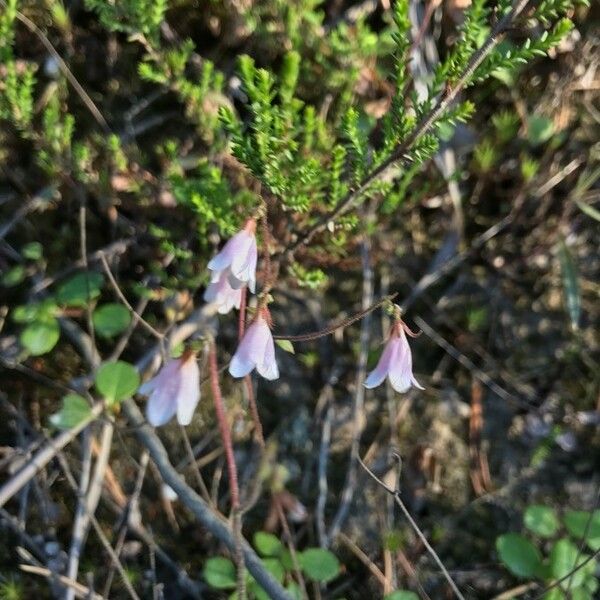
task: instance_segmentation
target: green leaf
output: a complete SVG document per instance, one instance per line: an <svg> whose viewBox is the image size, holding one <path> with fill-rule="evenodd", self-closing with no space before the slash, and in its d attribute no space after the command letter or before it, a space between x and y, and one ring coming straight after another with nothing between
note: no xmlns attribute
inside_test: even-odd
<svg viewBox="0 0 600 600"><path fill-rule="evenodd" d="M37 242L31 242L24 245L21 251L24 257L30 260L38 260L42 257L43 253L43 248L41 243Z"/></svg>
<svg viewBox="0 0 600 600"><path fill-rule="evenodd" d="M590 205L579 199L575 199L575 202L581 211L597 221L600 222L600 211Z"/></svg>
<svg viewBox="0 0 600 600"><path fill-rule="evenodd" d="M21 344L28 350L31 355L36 356L44 354L50 351L55 346L59 339L60 335L60 329L58 321L54 318L50 318L33 322L22 331L20 337Z"/></svg>
<svg viewBox="0 0 600 600"><path fill-rule="evenodd" d="M283 549L283 545L279 539L274 535L270 533L260 531L255 533L254 538L254 545L258 552L263 556L279 556Z"/></svg>
<svg viewBox="0 0 600 600"><path fill-rule="evenodd" d="M17 323L29 323L40 320L47 320L52 317L53 317L56 311L56 305L52 299L48 299L40 303L32 303L15 307L11 314L12 320Z"/></svg>
<svg viewBox="0 0 600 600"><path fill-rule="evenodd" d="M554 125L552 120L546 117L537 115L533 115L528 119L527 128L528 141L534 146L540 145L548 141L554 134Z"/></svg>
<svg viewBox="0 0 600 600"><path fill-rule="evenodd" d="M541 566L541 555L538 549L528 540L520 534L512 533L508 533L498 537L496 541L496 548L501 560L512 573L517 576L527 578L536 576Z"/></svg>
<svg viewBox="0 0 600 600"><path fill-rule="evenodd" d="M570 600L593 600L593 593L587 590L583 587L579 587L577 588L571 589L570 594Z"/></svg>
<svg viewBox="0 0 600 600"><path fill-rule="evenodd" d="M86 306L90 300L97 298L100 294L104 279L101 274L94 272L84 272L74 276L59 286L56 295L57 302L64 305L73 306Z"/></svg>
<svg viewBox="0 0 600 600"><path fill-rule="evenodd" d="M100 394L106 399L109 404L114 404L132 396L138 388L140 383L140 378L138 373L134 366L123 361L108 362L101 366L96 375L95 385Z"/></svg>
<svg viewBox="0 0 600 600"><path fill-rule="evenodd" d="M219 589L231 589L236 587L236 569L232 561L223 557L214 557L207 560L204 566L203 572L203 576L206 581L211 587Z"/></svg>
<svg viewBox="0 0 600 600"><path fill-rule="evenodd" d="M295 351L293 345L290 340L282 339L276 339L275 342L281 349L292 354L295 354Z"/></svg>
<svg viewBox="0 0 600 600"><path fill-rule="evenodd" d="M286 586L286 590L293 600L303 600L304 596L300 587L297 583L291 582Z"/></svg>
<svg viewBox="0 0 600 600"><path fill-rule="evenodd" d="M263 558L262 561L267 571L269 571L277 581L281 583L285 576L285 572L283 567L281 563L278 559L274 558Z"/></svg>
<svg viewBox="0 0 600 600"><path fill-rule="evenodd" d="M543 597L543 600L565 600L565 597L561 589L556 587L547 592Z"/></svg>
<svg viewBox="0 0 600 600"><path fill-rule="evenodd" d="M26 275L26 271L24 265L16 265L1 276L1 282L4 287L12 287L17 285L21 283L24 279Z"/></svg>
<svg viewBox="0 0 600 600"><path fill-rule="evenodd" d="M574 330L578 329L581 312L581 293L580 289L578 271L572 254L565 242L562 239L559 245L559 256L566 307L571 321L571 325Z"/></svg>
<svg viewBox="0 0 600 600"><path fill-rule="evenodd" d="M590 512L584 511L567 511L564 517L565 525L570 534L579 540L583 540L584 534L586 537L585 542L592 551L600 550L600 510L595 510L590 518Z"/></svg>
<svg viewBox="0 0 600 600"><path fill-rule="evenodd" d="M69 393L62 399L62 407L60 411L50 416L49 421L56 429L71 429L89 417L91 411L89 404L86 399L79 395L74 393Z"/></svg>
<svg viewBox="0 0 600 600"><path fill-rule="evenodd" d="M299 554L299 563L302 569L310 579L321 582L327 582L333 579L338 575L340 568L338 560L330 551L319 548L310 548Z"/></svg>
<svg viewBox="0 0 600 600"><path fill-rule="evenodd" d="M389 594L384 597L384 600L419 600L419 596L415 593L411 591L403 590L397 590Z"/></svg>
<svg viewBox="0 0 600 600"><path fill-rule="evenodd" d="M550 537L555 535L560 525L556 513L552 508L540 505L531 505L526 510L524 516L524 524L529 530L538 535L544 537Z"/></svg>
<svg viewBox="0 0 600 600"><path fill-rule="evenodd" d="M131 321L131 315L126 307L117 303L109 303L101 306L96 309L93 314L93 324L96 331L100 336L108 338L115 336L127 329Z"/></svg>
<svg viewBox="0 0 600 600"><path fill-rule="evenodd" d="M551 571L554 578L560 579L566 576L573 571L574 567L583 563L588 557L580 553L577 547L568 538L563 538L555 543L551 551L549 559ZM577 570L572 575L570 584L572 588L577 588L583 584L588 574L588 570L584 567ZM561 585L566 588L570 580L566 579ZM590 565L593 571L594 565L594 561L590 561L586 567Z"/></svg>

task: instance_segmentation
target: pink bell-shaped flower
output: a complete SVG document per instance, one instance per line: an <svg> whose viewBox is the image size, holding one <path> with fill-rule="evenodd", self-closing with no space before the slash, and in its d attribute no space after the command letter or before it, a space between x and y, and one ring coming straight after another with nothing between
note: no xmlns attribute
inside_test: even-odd
<svg viewBox="0 0 600 600"><path fill-rule="evenodd" d="M166 424L176 413L179 424L184 425L189 425L196 407L200 399L200 373L194 352L185 351L180 358L168 360L156 375L139 388L138 393L149 397L146 409L147 420L152 425L156 427Z"/></svg>
<svg viewBox="0 0 600 600"><path fill-rule="evenodd" d="M229 279L230 271L227 269L223 271L216 271L213 276L213 279L203 295L206 302L213 303L217 306L217 310L219 314L227 314L233 308L239 309L241 304L242 292L242 288L234 289L231 285Z"/></svg>
<svg viewBox="0 0 600 600"><path fill-rule="evenodd" d="M258 310L256 318L248 328L238 346L229 366L229 371L232 376L238 378L246 376L255 368L260 375L266 379L273 380L279 378L279 372L275 356L274 343L269 324L269 316L268 309L264 308Z"/></svg>
<svg viewBox="0 0 600 600"><path fill-rule="evenodd" d="M218 273L227 272L227 277L232 288L240 290L246 283L251 292L255 293L257 259L258 255L255 233L256 229L256 222L253 218L247 220L244 228L231 238L217 255L212 258L208 265L208 269L213 271L212 281L218 280Z"/></svg>
<svg viewBox="0 0 600 600"><path fill-rule="evenodd" d="M382 354L375 369L369 374L364 383L365 388L374 388L381 384L387 376L394 390L400 393L404 393L412 386L422 390L424 389L415 378L412 371L412 353L406 336L407 332L412 337L416 337L400 318L394 324L389 338Z"/></svg>

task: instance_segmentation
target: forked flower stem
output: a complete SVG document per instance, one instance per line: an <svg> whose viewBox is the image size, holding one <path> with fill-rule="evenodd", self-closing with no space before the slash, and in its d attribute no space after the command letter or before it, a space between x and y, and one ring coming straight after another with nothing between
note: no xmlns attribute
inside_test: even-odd
<svg viewBox="0 0 600 600"><path fill-rule="evenodd" d="M220 387L216 345L213 338L209 342L209 352L208 363L211 389L218 423L225 453L229 477L229 483L233 524L233 531L235 539L235 556L238 577L237 588L237 596L240 600L246 598L244 560L242 548L242 531L238 477L234 454L230 427L227 420Z"/></svg>
<svg viewBox="0 0 600 600"><path fill-rule="evenodd" d="M337 330L345 328L368 315L381 306L395 298L397 294L395 293L384 297L366 309L359 312L345 319L334 323L319 331L298 335L274 335L273 339L286 340L293 342L312 341L331 334Z"/></svg>

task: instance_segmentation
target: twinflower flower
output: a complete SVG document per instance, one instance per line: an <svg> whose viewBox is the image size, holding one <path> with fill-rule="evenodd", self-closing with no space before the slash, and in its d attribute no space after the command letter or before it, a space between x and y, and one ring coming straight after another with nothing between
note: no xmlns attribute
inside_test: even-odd
<svg viewBox="0 0 600 600"><path fill-rule="evenodd" d="M213 280L205 291L204 296L204 301L216 304L218 313L223 314L227 314L233 308L239 309L241 304L242 292L242 288L234 289L231 285L229 280L230 272L228 268L224 270L215 272L213 276Z"/></svg>
<svg viewBox="0 0 600 600"><path fill-rule="evenodd" d="M229 365L229 371L232 376L238 378L246 376L255 368L260 375L266 379L273 380L279 378L279 372L275 356L274 343L269 324L270 317L267 309L263 308L258 311L256 318L247 329Z"/></svg>
<svg viewBox="0 0 600 600"><path fill-rule="evenodd" d="M149 397L146 409L147 420L152 425L156 427L166 424L176 413L178 422L182 425L189 425L200 398L200 375L195 354L189 351L185 351L180 358L168 360L156 375L139 388L138 393Z"/></svg>
<svg viewBox="0 0 600 600"><path fill-rule="evenodd" d="M404 393L412 386L422 390L424 389L414 377L412 369L412 356L406 335L417 337L399 317L393 325L388 341L375 369L369 374L364 383L366 388L374 388L381 384L387 376L394 390L400 393Z"/></svg>
<svg viewBox="0 0 600 600"><path fill-rule="evenodd" d="M243 229L233 236L216 256L214 256L208 264L208 269L213 271L212 282L218 281L225 274L230 284L233 289L241 289L246 283L251 293L255 292L257 256L257 246L255 234L256 228L256 219L248 219Z"/></svg>

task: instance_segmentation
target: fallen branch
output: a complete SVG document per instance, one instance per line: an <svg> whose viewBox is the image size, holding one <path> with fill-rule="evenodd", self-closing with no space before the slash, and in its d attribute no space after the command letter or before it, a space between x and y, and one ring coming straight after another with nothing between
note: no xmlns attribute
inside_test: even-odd
<svg viewBox="0 0 600 600"><path fill-rule="evenodd" d="M98 402L92 406L89 415L75 427L61 433L44 445L25 465L25 466L0 488L0 507L4 506L13 496L17 493L42 469L92 421L100 415L103 409L103 402Z"/></svg>
<svg viewBox="0 0 600 600"><path fill-rule="evenodd" d="M122 408L140 442L148 451L152 460L158 469L166 484L170 486L178 496L180 501L195 515L198 520L209 532L226 545L231 552L235 554L236 544L233 532L225 520L215 514L201 497L190 487L186 483L171 464L166 450L151 426L146 423L136 404L131 400L127 400L122 403ZM246 566L249 571L266 593L274 600L291 600L291 596L284 589L265 568L263 564L246 540L242 539L242 549Z"/></svg>

